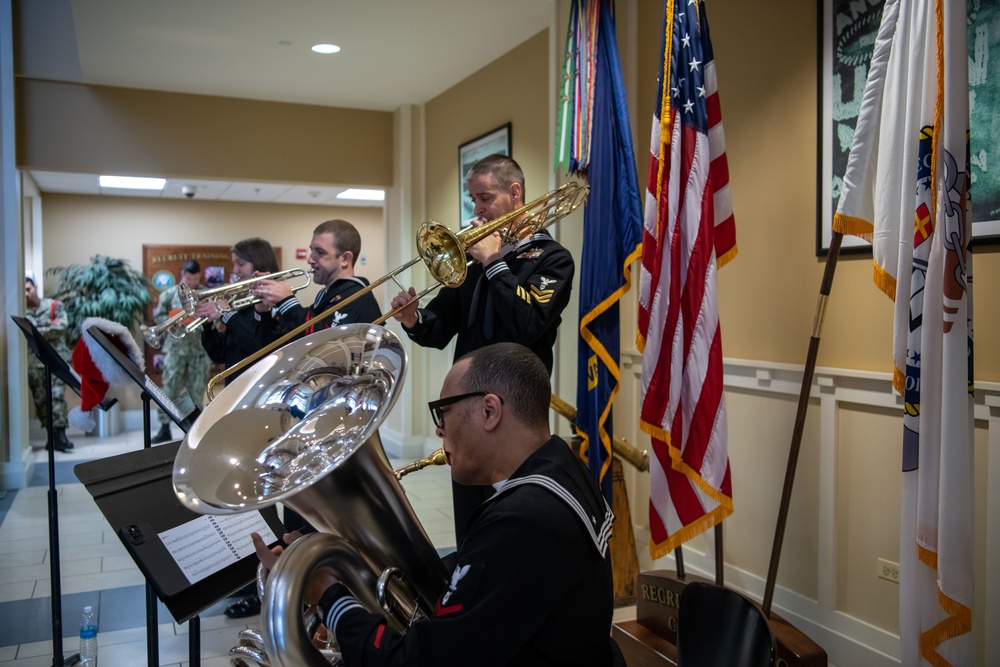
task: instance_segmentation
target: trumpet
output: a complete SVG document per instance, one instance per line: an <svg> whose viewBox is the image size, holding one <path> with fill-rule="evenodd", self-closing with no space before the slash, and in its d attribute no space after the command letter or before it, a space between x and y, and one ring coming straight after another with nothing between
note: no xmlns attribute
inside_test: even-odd
<svg viewBox="0 0 1000 667"><path fill-rule="evenodd" d="M522 207L479 226L471 227L456 233L436 221L423 222L418 229L416 237L418 256L343 300L332 305L311 320L293 329L273 342L212 378L207 387L208 400L214 399L218 384L227 377L239 372L298 336L316 321L321 321L390 280L394 281L402 291L406 289L397 279L397 275L422 260L436 282L415 295L413 300L418 300L441 286L458 287L466 278L469 263L465 250L493 233L499 233L504 244L516 243L551 225L576 209L585 201L589 193L589 185L569 182ZM409 302L374 320L372 324L379 325L407 306Z"/></svg>
<svg viewBox="0 0 1000 667"><path fill-rule="evenodd" d="M152 327L142 326L141 332L146 343L156 349L160 348L167 336L177 340L200 329L209 318L194 317L196 308L200 302L213 302L220 313L238 310L260 303L261 299L253 295L254 286L263 280L283 281L299 278L306 278L304 282L291 287L293 293L310 286L312 269L308 271L298 268L294 268L251 278L218 287L194 291L183 284L178 285L178 294L182 303L182 309L160 324Z"/></svg>

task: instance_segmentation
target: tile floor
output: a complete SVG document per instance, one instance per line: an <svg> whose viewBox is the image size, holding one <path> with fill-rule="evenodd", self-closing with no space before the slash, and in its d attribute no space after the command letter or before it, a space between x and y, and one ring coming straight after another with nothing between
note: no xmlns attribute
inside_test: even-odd
<svg viewBox="0 0 1000 667"><path fill-rule="evenodd" d="M56 481L59 524L64 654L69 656L78 650L77 626L83 606L93 605L99 620L99 664L110 667L146 665L145 580L83 485L76 480L71 468L78 463L142 449L142 431L130 431L114 437L101 439L70 434L76 448L70 453L56 452ZM8 493L0 501L0 667L38 667L52 665L48 521L48 470L44 441L35 441L36 473L30 487ZM449 471L444 467L431 467L403 478L407 495L435 547L448 551L455 547ZM260 616L240 621L223 616L224 600L201 614L201 665L208 667L229 667L228 650L236 644L238 631L257 622ZM160 603L158 634L160 665L188 666L188 626L174 623L167 609Z"/></svg>

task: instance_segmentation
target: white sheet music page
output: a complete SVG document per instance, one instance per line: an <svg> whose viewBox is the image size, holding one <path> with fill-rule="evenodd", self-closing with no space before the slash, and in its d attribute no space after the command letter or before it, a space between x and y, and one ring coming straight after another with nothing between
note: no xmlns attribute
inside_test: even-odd
<svg viewBox="0 0 1000 667"><path fill-rule="evenodd" d="M231 515L206 515L158 534L160 539L176 562L189 582L193 584L255 552L250 536L250 532L258 532L268 545L277 539L259 510Z"/></svg>
<svg viewBox="0 0 1000 667"><path fill-rule="evenodd" d="M174 422L179 424L183 418L177 407L165 393L148 376L145 376L144 388L152 395L155 396L161 406L168 414L168 415Z"/></svg>

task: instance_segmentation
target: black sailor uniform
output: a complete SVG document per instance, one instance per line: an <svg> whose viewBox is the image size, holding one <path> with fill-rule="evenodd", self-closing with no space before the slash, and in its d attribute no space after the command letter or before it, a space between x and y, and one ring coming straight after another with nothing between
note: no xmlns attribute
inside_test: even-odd
<svg viewBox="0 0 1000 667"><path fill-rule="evenodd" d="M327 624L337 637L346 664L356 667L400 665L441 666L537 666L608 667L613 661L609 638L613 609L613 585L608 543L613 515L592 478L564 441L554 436L530 457L474 515L466 538L449 558L454 566L450 585L438 601L434 617L413 624L404 636L387 627L382 616L366 612L340 583L326 590L321 605Z"/></svg>
<svg viewBox="0 0 1000 667"><path fill-rule="evenodd" d="M204 326L202 333L202 344L213 363L220 363L229 368L261 349L269 342L274 340L273 331L275 324L270 311L260 313L250 306L240 310L223 313L221 323L225 325L224 331L212 326ZM242 373L245 369L227 377L226 384L228 384Z"/></svg>
<svg viewBox="0 0 1000 667"><path fill-rule="evenodd" d="M472 350L497 342L514 342L527 346L540 358L550 373L553 367L553 349L562 312L569 302L575 268L572 255L543 230L520 242L500 259L483 268L477 261L470 265L466 280L458 288L445 288L423 308L418 309L419 322L411 328L404 328L408 336L421 346L444 349L457 334L455 360Z"/></svg>
<svg viewBox="0 0 1000 667"><path fill-rule="evenodd" d="M368 286L369 282L365 277L353 276L336 280L333 285L319 292L313 305L308 308L301 307L295 295L283 299L273 310L276 320L275 337L280 337L308 320L313 319L331 306L346 299L355 293ZM347 324L362 323L369 323L381 317L381 310L374 295L370 292L351 303L342 310L336 310L321 323L316 323L316 330ZM312 329L307 329L305 334L313 333Z"/></svg>

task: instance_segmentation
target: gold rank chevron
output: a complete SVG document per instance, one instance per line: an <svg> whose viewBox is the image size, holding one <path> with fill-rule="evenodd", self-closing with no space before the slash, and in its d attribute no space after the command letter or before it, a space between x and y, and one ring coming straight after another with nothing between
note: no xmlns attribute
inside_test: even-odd
<svg viewBox="0 0 1000 667"><path fill-rule="evenodd" d="M531 285L531 296L534 297L537 302L542 303L548 303L551 299L555 291L554 289L541 290L536 285Z"/></svg>

